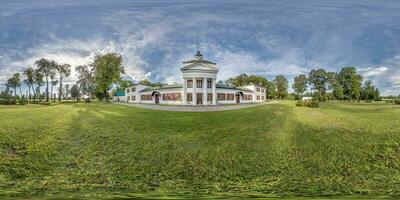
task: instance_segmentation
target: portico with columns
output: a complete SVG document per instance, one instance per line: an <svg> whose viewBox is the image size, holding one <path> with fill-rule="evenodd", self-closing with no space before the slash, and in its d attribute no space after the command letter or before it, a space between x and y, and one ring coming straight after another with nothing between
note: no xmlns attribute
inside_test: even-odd
<svg viewBox="0 0 400 200"><path fill-rule="evenodd" d="M182 93L183 101L183 105L217 105L216 98L217 95L216 90L216 81L218 70L215 63L205 60L200 52L196 52L195 59L183 62L183 66L181 69L183 80L183 89Z"/></svg>

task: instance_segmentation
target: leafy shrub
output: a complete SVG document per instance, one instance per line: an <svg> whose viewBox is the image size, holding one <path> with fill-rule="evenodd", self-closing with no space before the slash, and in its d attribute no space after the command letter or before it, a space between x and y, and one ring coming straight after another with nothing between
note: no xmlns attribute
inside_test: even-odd
<svg viewBox="0 0 400 200"><path fill-rule="evenodd" d="M315 108L319 107L319 103L318 101L313 99L314 100L310 100L302 101L304 100L297 101L296 106L305 107L310 107Z"/></svg>
<svg viewBox="0 0 400 200"><path fill-rule="evenodd" d="M398 99L393 102L396 104L400 104L400 99Z"/></svg>
<svg viewBox="0 0 400 200"><path fill-rule="evenodd" d="M89 98L85 98L84 101L86 103L90 103L91 101L91 99Z"/></svg>

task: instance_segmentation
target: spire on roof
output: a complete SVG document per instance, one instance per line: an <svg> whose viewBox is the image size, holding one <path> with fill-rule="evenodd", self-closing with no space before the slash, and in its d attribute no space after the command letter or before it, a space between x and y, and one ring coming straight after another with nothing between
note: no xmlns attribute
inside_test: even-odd
<svg viewBox="0 0 400 200"><path fill-rule="evenodd" d="M200 51L197 51L197 55L196 53L195 58L197 60L202 60L203 58L203 56Z"/></svg>

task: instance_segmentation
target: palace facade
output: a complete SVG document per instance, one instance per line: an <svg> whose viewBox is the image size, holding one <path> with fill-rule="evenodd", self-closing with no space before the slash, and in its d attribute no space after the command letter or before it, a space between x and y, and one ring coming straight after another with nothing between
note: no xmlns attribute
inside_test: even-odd
<svg viewBox="0 0 400 200"><path fill-rule="evenodd" d="M266 89L260 86L254 84L241 87L237 87L225 85L216 84L218 69L215 63L205 60L200 52L196 52L195 59L183 62L183 67L180 69L182 73L183 84L166 85L159 87L151 87L139 84L136 84L125 89L124 96L117 99L120 101L124 101L130 103L163 104L188 105L209 105L226 104L249 103L263 102L265 98Z"/></svg>

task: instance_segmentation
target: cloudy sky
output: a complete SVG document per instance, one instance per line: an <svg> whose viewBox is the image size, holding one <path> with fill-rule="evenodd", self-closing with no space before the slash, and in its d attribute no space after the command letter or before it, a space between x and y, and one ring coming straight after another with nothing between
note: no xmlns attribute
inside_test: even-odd
<svg viewBox="0 0 400 200"><path fill-rule="evenodd" d="M171 83L181 81L179 69L182 61L192 58L197 50L202 51L206 59L216 62L220 70L219 79L222 80L243 73L265 76L270 80L277 75L284 75L291 81L294 76L321 67L334 72L345 66L356 66L366 79L371 79L381 90L383 94L400 94L400 1L353 0L331 1L302 0L290 1L237 1L233 4L229 1L169 1L93 0L79 1L45 0L30 1L16 0L0 0L0 85L12 74L33 65L34 61L42 57L53 59L61 63L68 63L74 66L91 62L95 55L106 52L117 52L123 56L127 75L134 80L147 79ZM74 73L68 81L74 81Z"/></svg>

